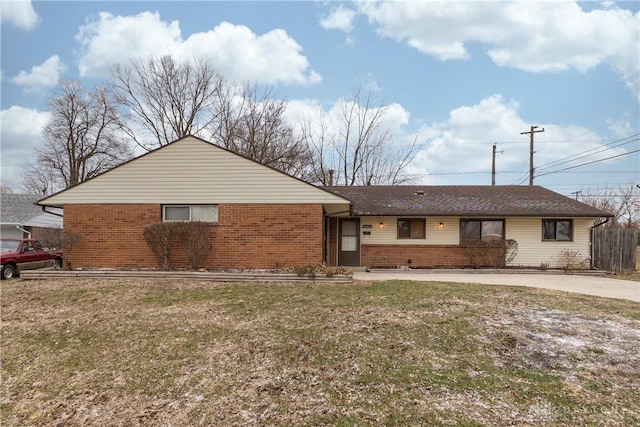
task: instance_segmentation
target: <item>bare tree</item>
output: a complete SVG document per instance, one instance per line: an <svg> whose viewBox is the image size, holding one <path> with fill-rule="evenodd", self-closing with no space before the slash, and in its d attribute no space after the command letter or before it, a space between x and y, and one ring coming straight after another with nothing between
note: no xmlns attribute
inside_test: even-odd
<svg viewBox="0 0 640 427"><path fill-rule="evenodd" d="M129 65L116 65L112 70L111 84L118 103L125 108L127 121L123 129L139 146L148 151L155 149L188 135L200 136L201 131L209 126L216 119L217 114L213 106L223 81L222 77L214 71L204 59L195 59L191 62L179 63L171 56L132 61Z"/></svg>
<svg viewBox="0 0 640 427"><path fill-rule="evenodd" d="M416 137L405 147L393 146L392 141L391 125L387 120L388 106L375 103L375 98L371 92L363 94L361 87L354 92L352 96L341 101L337 119L333 119L327 115L315 119L320 128L314 127L311 119L307 118L302 125L303 134L314 155L314 163L313 179L317 182L328 185L328 170L334 170L336 183L340 185L393 185L411 182L410 178L401 173L415 157L420 148Z"/></svg>
<svg viewBox="0 0 640 427"><path fill-rule="evenodd" d="M119 121L118 112L104 87L97 87L91 91L86 90L75 80L64 80L60 84L49 104L51 108L51 119L43 131L44 145L37 150L36 165L24 176L23 187L42 193L47 193L73 186L105 171L130 158L132 154L126 143L120 138L118 133Z"/></svg>
<svg viewBox="0 0 640 427"><path fill-rule="evenodd" d="M640 192L638 188L635 184L629 184L627 185L622 185L615 189L602 188L588 189L580 192L581 196L580 201L590 205L613 215L606 226L615 227L640 228Z"/></svg>
<svg viewBox="0 0 640 427"><path fill-rule="evenodd" d="M298 136L284 118L287 102L278 98L270 87L260 87L254 83L246 83L241 86L227 82L218 93L216 119L210 123L210 132L215 143L232 151L278 170L306 180L312 158L310 151L304 139Z"/></svg>
<svg viewBox="0 0 640 427"><path fill-rule="evenodd" d="M36 163L32 163L22 174L21 188L25 193L32 194L48 195L64 188L64 184L61 178L54 169L42 167L40 163L36 161Z"/></svg>
<svg viewBox="0 0 640 427"><path fill-rule="evenodd" d="M331 180L330 171L335 172L335 164L331 147L330 135L331 131L326 115L320 114L316 117L307 117L300 122L301 131L302 137L305 141L311 153L312 161L309 168L308 177L309 182L325 185L329 185Z"/></svg>

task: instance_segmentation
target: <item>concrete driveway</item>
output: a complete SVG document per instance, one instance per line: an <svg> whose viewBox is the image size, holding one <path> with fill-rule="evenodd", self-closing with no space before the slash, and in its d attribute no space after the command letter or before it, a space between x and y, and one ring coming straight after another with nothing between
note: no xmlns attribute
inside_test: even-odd
<svg viewBox="0 0 640 427"><path fill-rule="evenodd" d="M605 297L623 299L640 302L640 282L615 279L603 276L571 274L532 273L499 273L477 272L473 271L452 273L439 271L421 270L397 270L383 271L375 270L371 272L359 271L354 272L354 280L370 281L387 280L438 281L446 282L473 283L533 287L549 289Z"/></svg>

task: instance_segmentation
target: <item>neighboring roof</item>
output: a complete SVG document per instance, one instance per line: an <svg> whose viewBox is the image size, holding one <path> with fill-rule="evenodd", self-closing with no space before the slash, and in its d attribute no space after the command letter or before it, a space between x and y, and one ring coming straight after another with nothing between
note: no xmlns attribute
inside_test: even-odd
<svg viewBox="0 0 640 427"><path fill-rule="evenodd" d="M0 196L0 223L6 225L15 225L45 227L62 227L63 222L61 217L43 212L42 207L37 205L37 201L42 197L40 195L30 194L10 194L2 193Z"/></svg>
<svg viewBox="0 0 640 427"><path fill-rule="evenodd" d="M29 194L8 194L2 193L0 199L0 222L4 224L21 224L41 214L42 212L42 208L36 204L41 196Z"/></svg>
<svg viewBox="0 0 640 427"><path fill-rule="evenodd" d="M23 225L26 226L46 228L63 228L63 217L62 219L63 210L58 208L47 208L48 211L58 213L56 214L42 212L38 215L24 222Z"/></svg>
<svg viewBox="0 0 640 427"><path fill-rule="evenodd" d="M539 186L428 186L377 186L345 187L337 186L329 189L353 202L353 216L449 216L472 217L511 216L578 217L611 217L612 215L595 208Z"/></svg>
<svg viewBox="0 0 640 427"><path fill-rule="evenodd" d="M306 204L311 203L324 205L328 212L349 210L349 201L333 193L305 182L201 139L188 136L118 166L100 175L61 192L40 200L39 204L49 206L63 206L67 204L104 204L115 203L124 204L147 203L170 204L243 203Z"/></svg>

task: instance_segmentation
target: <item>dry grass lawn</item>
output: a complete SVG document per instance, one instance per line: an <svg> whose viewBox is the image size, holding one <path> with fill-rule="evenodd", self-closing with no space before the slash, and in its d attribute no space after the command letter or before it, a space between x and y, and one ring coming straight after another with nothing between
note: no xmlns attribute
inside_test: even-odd
<svg viewBox="0 0 640 427"><path fill-rule="evenodd" d="M34 281L14 280L1 282L1 426L199 426L333 426L400 425L631 426L640 424L640 305L632 302L533 289L461 284L402 282L339 284L218 284L204 281L133 279Z"/></svg>

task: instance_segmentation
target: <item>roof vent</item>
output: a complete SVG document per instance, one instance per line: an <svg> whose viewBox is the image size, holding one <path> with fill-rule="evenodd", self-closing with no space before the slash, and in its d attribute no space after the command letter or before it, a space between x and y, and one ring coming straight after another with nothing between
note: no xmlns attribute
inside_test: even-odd
<svg viewBox="0 0 640 427"><path fill-rule="evenodd" d="M423 196L424 194L424 190L417 190L414 194L416 195Z"/></svg>

